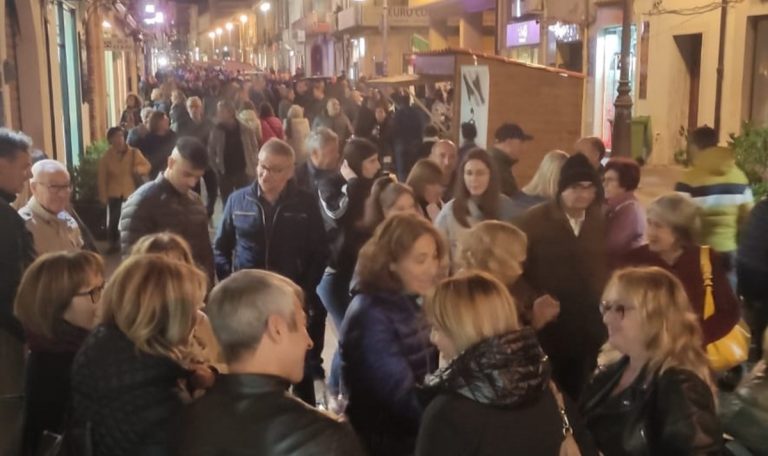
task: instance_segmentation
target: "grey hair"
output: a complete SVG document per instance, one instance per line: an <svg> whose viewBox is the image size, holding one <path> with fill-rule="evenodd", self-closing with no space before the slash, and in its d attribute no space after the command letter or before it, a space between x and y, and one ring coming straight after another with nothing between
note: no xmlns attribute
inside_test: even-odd
<svg viewBox="0 0 768 456"><path fill-rule="evenodd" d="M65 165L60 162L56 160L50 159L45 159L38 161L33 165L31 169L32 177L32 182L37 182L41 174L49 173L62 172L69 174L69 173Z"/></svg>
<svg viewBox="0 0 768 456"><path fill-rule="evenodd" d="M147 122L152 114L152 113L156 110L151 107L145 107L140 111L140 115L142 122Z"/></svg>
<svg viewBox="0 0 768 456"><path fill-rule="evenodd" d="M334 142L338 143L339 139L338 135L331 129L325 127L321 127L311 131L306 141L306 150L310 153L315 150L319 150Z"/></svg>
<svg viewBox="0 0 768 456"><path fill-rule="evenodd" d="M210 320L214 332L227 362L237 361L242 355L257 348L263 338L269 317L279 315L285 318L293 331L297 324L294 305L296 300L303 301L303 294L300 288L288 279L272 272L252 269L238 271L220 283L212 290L205 310Z"/></svg>
<svg viewBox="0 0 768 456"><path fill-rule="evenodd" d="M260 153L263 152L267 154L271 154L288 158L295 161L296 154L292 147L286 142L280 139L276 138L272 138L261 146Z"/></svg>

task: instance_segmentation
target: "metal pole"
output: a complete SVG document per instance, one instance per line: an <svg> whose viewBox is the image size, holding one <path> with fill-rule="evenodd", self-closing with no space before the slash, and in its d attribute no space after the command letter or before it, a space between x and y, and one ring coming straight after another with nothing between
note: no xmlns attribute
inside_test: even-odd
<svg viewBox="0 0 768 456"><path fill-rule="evenodd" d="M388 68L387 70L388 62L387 52L388 50L388 33L389 29L388 16L388 11L389 7L388 0L383 0L382 38L382 67L383 75L386 76L388 75Z"/></svg>
<svg viewBox="0 0 768 456"><path fill-rule="evenodd" d="M715 98L714 128L719 136L721 124L721 116L722 94L724 74L724 60L725 46L727 15L727 0L722 0L721 5L720 31L719 40L718 60L717 71L717 82Z"/></svg>
<svg viewBox="0 0 768 456"><path fill-rule="evenodd" d="M629 80L630 60L631 31L633 4L633 0L624 0L624 5L622 31L622 40L619 83L617 92L618 94L614 104L615 108L615 113L612 138L612 155L630 157L631 153L631 122L632 100L630 93L631 89Z"/></svg>

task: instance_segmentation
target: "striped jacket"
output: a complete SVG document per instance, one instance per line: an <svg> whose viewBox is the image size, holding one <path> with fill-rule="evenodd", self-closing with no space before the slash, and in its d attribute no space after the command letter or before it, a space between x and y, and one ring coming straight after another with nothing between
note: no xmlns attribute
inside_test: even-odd
<svg viewBox="0 0 768 456"><path fill-rule="evenodd" d="M702 220L702 236L701 243L707 245L720 252L729 252L737 250L737 237L739 229L753 205L753 195L746 176L736 165L734 154L730 149L722 147L714 147L699 152L694 159L693 167L685 172L680 182L676 183L676 191L690 196L703 209Z"/></svg>

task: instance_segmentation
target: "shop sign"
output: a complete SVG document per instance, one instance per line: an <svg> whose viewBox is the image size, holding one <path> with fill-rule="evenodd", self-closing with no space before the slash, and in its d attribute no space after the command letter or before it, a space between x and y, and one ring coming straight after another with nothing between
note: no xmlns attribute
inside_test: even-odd
<svg viewBox="0 0 768 456"><path fill-rule="evenodd" d="M534 20L530 20L530 21L518 22L507 24L506 35L506 47L513 47L535 45L540 43L540 25L538 21Z"/></svg>
<svg viewBox="0 0 768 456"><path fill-rule="evenodd" d="M120 37L112 35L114 36L105 36L103 39L104 49L110 51L124 51L129 52L134 50L134 43L131 37Z"/></svg>
<svg viewBox="0 0 768 456"><path fill-rule="evenodd" d="M405 7L389 7L388 18L388 24L392 27L425 27L429 26L429 18L426 9L416 9Z"/></svg>
<svg viewBox="0 0 768 456"><path fill-rule="evenodd" d="M559 22L556 23L548 27L550 33L554 34L557 41L567 43L581 41L580 28L578 25Z"/></svg>

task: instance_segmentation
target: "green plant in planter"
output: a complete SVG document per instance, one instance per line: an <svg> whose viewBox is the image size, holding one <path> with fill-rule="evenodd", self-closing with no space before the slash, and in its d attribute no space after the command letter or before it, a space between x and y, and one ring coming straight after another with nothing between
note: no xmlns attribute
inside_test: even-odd
<svg viewBox="0 0 768 456"><path fill-rule="evenodd" d="M106 140L102 140L93 143L86 148L85 156L81 158L79 165L69 169L73 186L73 198L75 202L84 203L98 203L98 176L99 160L110 146Z"/></svg>
<svg viewBox="0 0 768 456"><path fill-rule="evenodd" d="M734 151L737 165L744 171L749 181L756 200L757 200L768 194L768 128L763 128L757 127L748 122L744 122L741 133L737 136L733 134L730 135L729 146Z"/></svg>

